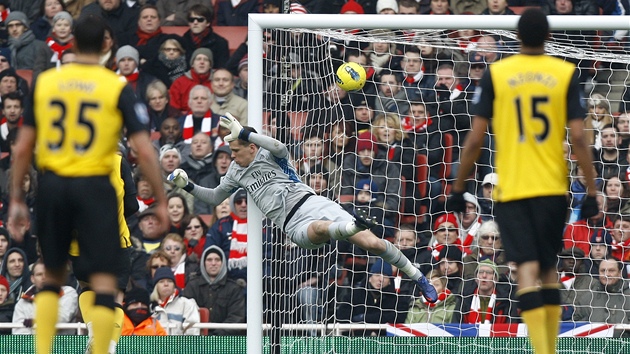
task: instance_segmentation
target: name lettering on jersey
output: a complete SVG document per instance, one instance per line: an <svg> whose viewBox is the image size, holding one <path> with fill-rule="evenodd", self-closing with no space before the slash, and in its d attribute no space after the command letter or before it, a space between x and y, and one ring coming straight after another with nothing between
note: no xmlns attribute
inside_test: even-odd
<svg viewBox="0 0 630 354"><path fill-rule="evenodd" d="M96 86L94 82L88 81L71 80L69 81L63 81L58 83L58 87L61 92L74 91L83 91L87 93L93 93Z"/></svg>
<svg viewBox="0 0 630 354"><path fill-rule="evenodd" d="M247 186L246 188L249 193L252 193L263 186L265 183L273 178L277 175L275 171L270 171L267 173L263 175L260 171L253 171L252 173L252 177L257 178L255 182Z"/></svg>
<svg viewBox="0 0 630 354"><path fill-rule="evenodd" d="M517 87L517 86L530 83L535 82L539 83L549 88L555 87L558 83L556 78L549 74L534 72L526 72L524 73L518 73L514 76L508 79L508 84L513 88Z"/></svg>

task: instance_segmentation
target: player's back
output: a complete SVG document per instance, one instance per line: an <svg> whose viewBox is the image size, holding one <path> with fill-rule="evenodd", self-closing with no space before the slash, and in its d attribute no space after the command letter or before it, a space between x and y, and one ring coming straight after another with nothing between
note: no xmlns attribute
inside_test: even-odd
<svg viewBox="0 0 630 354"><path fill-rule="evenodd" d="M566 129L567 118L571 111L567 99L575 69L574 65L546 55L520 55L512 56L490 66L490 71L494 93L492 125L495 134L497 150L496 159L497 173L501 176L501 180L495 191L495 198L499 201L507 201L542 196L563 195L567 189L567 168L564 160L563 143L566 136Z"/></svg>
<svg viewBox="0 0 630 354"><path fill-rule="evenodd" d="M108 175L112 169L114 157L123 122L122 116L118 106L120 96L125 85L114 72L99 66L80 64L71 64L60 67L60 70L48 70L39 75L34 87L33 98L33 107L37 132L36 146L37 150L37 164L40 169L53 172L61 176L73 177L78 176L97 176Z"/></svg>

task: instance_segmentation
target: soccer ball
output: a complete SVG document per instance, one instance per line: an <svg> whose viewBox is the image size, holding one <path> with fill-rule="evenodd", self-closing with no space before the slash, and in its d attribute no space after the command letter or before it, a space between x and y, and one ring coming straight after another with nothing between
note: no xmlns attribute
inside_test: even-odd
<svg viewBox="0 0 630 354"><path fill-rule="evenodd" d="M366 72L364 68L359 64L352 62L346 62L341 65L338 69L336 73L336 82L338 86L342 89L346 91L354 91L362 89L364 87L366 80Z"/></svg>

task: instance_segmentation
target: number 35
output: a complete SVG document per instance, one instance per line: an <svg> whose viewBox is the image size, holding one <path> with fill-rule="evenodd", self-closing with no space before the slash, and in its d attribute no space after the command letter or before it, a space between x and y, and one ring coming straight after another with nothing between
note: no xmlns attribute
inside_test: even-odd
<svg viewBox="0 0 630 354"><path fill-rule="evenodd" d="M88 130L88 140L84 143L74 142L74 149L80 152L83 152L89 149L93 141L95 130L93 123L86 119L86 111L91 109L96 111L99 107L98 103L90 102L81 102L77 119L78 125L83 127ZM49 142L48 145L49 149L53 150L57 150L61 147L65 140L66 131L65 120L67 117L67 113L66 104L59 100L53 100L49 103L51 108L57 107L61 113L59 117L52 123L53 127L60 131L60 138L55 142Z"/></svg>

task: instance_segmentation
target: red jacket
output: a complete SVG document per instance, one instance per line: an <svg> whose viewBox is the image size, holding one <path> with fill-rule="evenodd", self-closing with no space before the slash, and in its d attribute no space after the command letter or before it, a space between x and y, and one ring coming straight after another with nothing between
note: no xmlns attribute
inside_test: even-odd
<svg viewBox="0 0 630 354"><path fill-rule="evenodd" d="M610 230L613 226L609 219L606 218L603 226L592 226L587 224L587 220L579 220L568 225L565 230L563 237L563 248L565 249L575 247L582 249L587 257L590 253L590 249L591 245L590 241L593 234L596 230L603 227L604 228Z"/></svg>
<svg viewBox="0 0 630 354"><path fill-rule="evenodd" d="M190 90L197 85L202 85L208 87L212 92L211 83L209 79L209 74L203 77L200 77L190 69L183 75L176 79L172 84L169 90L169 94L170 100L169 104L173 107L183 112L188 112L189 108L188 103Z"/></svg>

